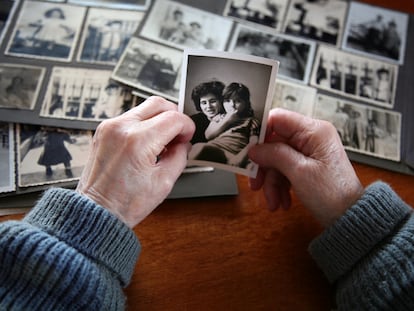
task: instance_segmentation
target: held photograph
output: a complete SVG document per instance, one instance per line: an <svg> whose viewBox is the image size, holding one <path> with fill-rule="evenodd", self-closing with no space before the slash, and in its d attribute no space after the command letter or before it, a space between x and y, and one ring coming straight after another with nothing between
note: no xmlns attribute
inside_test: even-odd
<svg viewBox="0 0 414 311"><path fill-rule="evenodd" d="M213 167L253 177L257 175L258 167L248 159L247 152L251 146L264 141L268 113L271 107L279 63L274 60L234 53L203 50L184 50L183 72L179 102L179 110L192 118L197 127L191 142L192 146L188 159L188 166L200 166Z"/></svg>
<svg viewBox="0 0 414 311"><path fill-rule="evenodd" d="M1 137L0 148L0 176L3 176L0 180L0 193L15 191L15 164L14 135L13 124L10 123L0 122L0 133Z"/></svg>

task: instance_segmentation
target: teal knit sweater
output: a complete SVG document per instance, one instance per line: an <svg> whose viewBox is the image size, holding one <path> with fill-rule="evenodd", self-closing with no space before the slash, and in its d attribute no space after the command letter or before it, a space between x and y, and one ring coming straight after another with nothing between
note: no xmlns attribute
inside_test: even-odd
<svg viewBox="0 0 414 311"><path fill-rule="evenodd" d="M125 308L125 300L122 290L130 281L140 249L139 243L133 232L105 209L73 191L55 188L47 191L30 213L21 221L11 221L0 224L0 310L121 310ZM359 201L341 218L310 244L310 252L330 281L336 284L338 310L414 310L414 220L411 209L385 184L379 182L369 186Z"/></svg>

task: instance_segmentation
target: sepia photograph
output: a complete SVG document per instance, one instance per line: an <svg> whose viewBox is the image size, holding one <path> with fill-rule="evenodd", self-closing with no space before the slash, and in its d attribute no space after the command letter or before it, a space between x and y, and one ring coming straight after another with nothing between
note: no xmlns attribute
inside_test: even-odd
<svg viewBox="0 0 414 311"><path fill-rule="evenodd" d="M54 67L51 75L40 115L44 117L49 117L61 119L66 119L98 121L117 116L130 109L134 104L132 90L117 83L110 78L111 71L79 68Z"/></svg>
<svg viewBox="0 0 414 311"><path fill-rule="evenodd" d="M239 24L238 24L229 47L229 51L262 57L277 60L280 64L278 76L297 82L307 83L311 72L314 53L316 44L310 40L284 35L274 32L265 32L265 31Z"/></svg>
<svg viewBox="0 0 414 311"><path fill-rule="evenodd" d="M70 3L87 6L94 7L110 8L114 9L133 10L138 10L145 11L150 4L151 0L67 0L68 3Z"/></svg>
<svg viewBox="0 0 414 311"><path fill-rule="evenodd" d="M64 4L56 3L33 1L24 1L22 8L5 54L16 56L61 61L70 61L76 44L82 23L86 8Z"/></svg>
<svg viewBox="0 0 414 311"><path fill-rule="evenodd" d="M273 28L274 30L281 31L284 17L288 6L289 0L228 0L225 8L224 15L234 18L237 22L246 22Z"/></svg>
<svg viewBox="0 0 414 311"><path fill-rule="evenodd" d="M405 49L407 37L407 32L409 19L409 15L401 12L394 11L379 7L360 3L352 2L349 9L349 15L345 31L343 42L343 49L375 57L382 60L391 61L400 64L404 64Z"/></svg>
<svg viewBox="0 0 414 311"><path fill-rule="evenodd" d="M149 93L163 96L173 101L177 101L178 99L183 51L165 46L146 40L140 38L132 37L120 60L117 64L111 77L115 80L142 91L144 93Z"/></svg>
<svg viewBox="0 0 414 311"><path fill-rule="evenodd" d="M367 106L329 96L318 94L315 106L314 117L331 122L336 128L344 146L348 150L394 161L400 161L401 121L401 114L398 112Z"/></svg>
<svg viewBox="0 0 414 311"><path fill-rule="evenodd" d="M339 46L341 42L341 35L343 32L345 20L347 15L348 1L340 0L292 0L290 3L287 15L285 21L284 32L288 34L295 35L323 43Z"/></svg>
<svg viewBox="0 0 414 311"><path fill-rule="evenodd" d="M191 140L192 147L188 157L188 166L200 166L213 167L253 177L257 175L258 167L247 156L247 152L252 145L263 142L266 129L267 116L272 104L277 72L279 63L274 60L234 53L203 50L184 50L183 72L179 103L179 111L183 112L193 120L196 126L195 132Z"/></svg>
<svg viewBox="0 0 414 311"><path fill-rule="evenodd" d="M229 37L233 23L231 19L189 6L184 5L177 2L166 0L154 1L151 8L147 14L147 17L140 32L140 36L182 49L187 48L199 48L224 51Z"/></svg>
<svg viewBox="0 0 414 311"><path fill-rule="evenodd" d="M277 79L275 92L272 104L272 108L282 108L300 113L307 116L312 117L315 103L316 95L317 92L315 88L295 83L280 79Z"/></svg>
<svg viewBox="0 0 414 311"><path fill-rule="evenodd" d="M15 164L14 135L13 124L10 123L0 122L0 133L1 137L0 154L0 193L15 191Z"/></svg>
<svg viewBox="0 0 414 311"><path fill-rule="evenodd" d="M90 8L84 28L78 60L82 62L115 64L120 58L130 38L135 32L141 21L144 16L144 12L136 11L114 10L106 9Z"/></svg>
<svg viewBox="0 0 414 311"><path fill-rule="evenodd" d="M0 108L4 108L26 110L33 110L35 106L36 102L45 72L45 68L25 65L11 64L0 63Z"/></svg>
<svg viewBox="0 0 414 311"><path fill-rule="evenodd" d="M92 140L92 132L35 125L17 124L18 150L18 166L19 186L24 187L54 183L78 179L88 158L90 148Z"/></svg>
<svg viewBox="0 0 414 311"><path fill-rule="evenodd" d="M356 55L338 50L338 49L325 46L320 46L315 60L310 85L338 94L387 108L393 108L397 84L398 70L398 65L385 62L362 56Z"/></svg>
<svg viewBox="0 0 414 311"><path fill-rule="evenodd" d="M19 2L18 0L2 0L0 8L0 43L2 43L6 32L8 31L8 28L17 6L18 6Z"/></svg>

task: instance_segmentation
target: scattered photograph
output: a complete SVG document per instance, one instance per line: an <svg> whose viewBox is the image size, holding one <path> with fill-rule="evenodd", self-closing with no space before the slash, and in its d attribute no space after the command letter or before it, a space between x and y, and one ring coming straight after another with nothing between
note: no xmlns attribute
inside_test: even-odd
<svg viewBox="0 0 414 311"><path fill-rule="evenodd" d="M144 12L136 11L115 10L92 8L89 11L83 34L80 52L78 58L79 61L94 63L106 63L115 65L122 54L130 38L135 32L141 21L144 16Z"/></svg>
<svg viewBox="0 0 414 311"><path fill-rule="evenodd" d="M272 104L272 108L282 108L300 113L307 116L312 117L315 103L316 95L317 92L315 88L294 83L285 80L277 79L276 84L276 88Z"/></svg>
<svg viewBox="0 0 414 311"><path fill-rule="evenodd" d="M257 165L250 161L247 155L248 149L253 145L264 141L268 113L272 104L278 66L278 62L270 59L226 52L220 52L205 50L184 50L182 86L180 90L179 110L190 116L196 125L196 131L191 141L192 147L188 157L188 166L204 166L227 170L248 176L255 177L258 169Z"/></svg>
<svg viewBox="0 0 414 311"><path fill-rule="evenodd" d="M402 64L404 63L405 48L406 44L409 15L401 12L394 11L379 7L355 2L351 2L348 19L345 31L343 43L343 48L355 52L377 57L377 58Z"/></svg>
<svg viewBox="0 0 414 311"><path fill-rule="evenodd" d="M341 35L343 31L348 7L348 1L340 0L291 0L285 22L284 32L288 34L295 35L314 40L323 43L339 46L341 42Z"/></svg>
<svg viewBox="0 0 414 311"><path fill-rule="evenodd" d="M310 84L319 88L335 93L387 108L393 108L397 84L398 69L397 65L362 56L360 56L338 50L338 49L325 46L320 46L315 61Z"/></svg>
<svg viewBox="0 0 414 311"><path fill-rule="evenodd" d="M40 87L45 73L45 68L25 65L11 64L0 63L0 108L33 110L38 96Z"/></svg>
<svg viewBox="0 0 414 311"><path fill-rule="evenodd" d="M53 118L98 121L117 116L128 110L135 105L132 90L117 83L110 78L111 71L80 68L54 67L51 76L42 107L40 115Z"/></svg>
<svg viewBox="0 0 414 311"><path fill-rule="evenodd" d="M146 10L150 4L151 0L67 0L68 3L70 3L87 6L96 7L110 8L114 9L135 10Z"/></svg>
<svg viewBox="0 0 414 311"><path fill-rule="evenodd" d="M182 58L183 52L179 50L136 37L132 37L120 60L117 64L111 77L115 80L140 90L144 93L149 93L159 95L167 98L173 101L177 101L179 92Z"/></svg>
<svg viewBox="0 0 414 311"><path fill-rule="evenodd" d="M29 125L17 124L18 150L18 166L19 186L24 187L54 183L78 179L88 158L90 148L92 139L92 132L86 131L42 126L38 125Z"/></svg>
<svg viewBox="0 0 414 311"><path fill-rule="evenodd" d="M285 15L289 0L253 0L255 1L247 0L228 0L225 8L224 15L234 18L240 22L248 22L273 28L274 30L281 31L282 27L283 19Z"/></svg>
<svg viewBox="0 0 414 311"><path fill-rule="evenodd" d="M3 42L3 39L8 29L10 22L11 19L19 3L19 1L11 0L2 0L2 4L0 7L0 43Z"/></svg>
<svg viewBox="0 0 414 311"><path fill-rule="evenodd" d="M284 35L274 32L266 32L262 30L238 24L229 47L229 51L272 59L279 61L280 65L278 75L283 78L297 82L307 83L310 75L316 44L310 40Z"/></svg>
<svg viewBox="0 0 414 311"><path fill-rule="evenodd" d="M336 128L346 150L395 161L400 161L401 122L401 113L359 104L345 100L329 96L318 94L316 103L314 117L330 121Z"/></svg>
<svg viewBox="0 0 414 311"><path fill-rule="evenodd" d="M77 6L73 6L62 3L57 3L33 1L25 1L22 7L7 49L5 54L24 57L46 59L60 61L70 61L77 41L86 8Z"/></svg>
<svg viewBox="0 0 414 311"><path fill-rule="evenodd" d="M13 125L10 123L0 122L0 133L1 137L0 154L0 193L15 191L15 162L14 155L15 157L14 142L14 136Z"/></svg>
<svg viewBox="0 0 414 311"><path fill-rule="evenodd" d="M160 0L154 2L150 10L139 35L143 37L176 47L181 49L188 48L210 49L223 51L229 38L233 23L230 19L202 10L176 2L167 0Z"/></svg>

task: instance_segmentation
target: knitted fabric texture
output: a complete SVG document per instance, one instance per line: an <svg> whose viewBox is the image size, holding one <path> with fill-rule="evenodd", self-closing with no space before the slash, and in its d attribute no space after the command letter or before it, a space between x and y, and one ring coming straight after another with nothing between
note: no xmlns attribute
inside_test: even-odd
<svg viewBox="0 0 414 311"><path fill-rule="evenodd" d="M125 299L122 288L129 283L140 251L140 244L133 231L131 230L107 210L96 204L88 198L70 190L55 188L47 191L28 215L21 221L11 221L0 224L0 310L123 310L125 306Z"/></svg>

